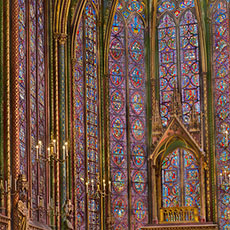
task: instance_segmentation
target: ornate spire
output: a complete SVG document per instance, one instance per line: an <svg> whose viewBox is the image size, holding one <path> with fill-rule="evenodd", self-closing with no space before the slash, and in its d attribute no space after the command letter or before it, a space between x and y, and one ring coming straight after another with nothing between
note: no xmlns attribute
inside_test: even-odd
<svg viewBox="0 0 230 230"><path fill-rule="evenodd" d="M195 101L192 106L191 112L191 116L190 120L189 127L190 132L199 132L200 130L199 121L199 117L196 111L195 105Z"/></svg>
<svg viewBox="0 0 230 230"><path fill-rule="evenodd" d="M159 110L159 102L156 98L155 91L155 79L152 79L152 138L153 142L155 142L155 138L160 136L162 134L163 130L162 123Z"/></svg>
<svg viewBox="0 0 230 230"><path fill-rule="evenodd" d="M157 136L161 134L162 134L163 129L162 124L162 123L159 110L159 104L158 100L154 100L156 101L153 104L153 109L156 109L153 111L152 118L152 134L153 136Z"/></svg>
<svg viewBox="0 0 230 230"><path fill-rule="evenodd" d="M175 85L172 99L172 116L176 116L175 115L179 118L183 117L182 116L182 111L181 96L176 86Z"/></svg>

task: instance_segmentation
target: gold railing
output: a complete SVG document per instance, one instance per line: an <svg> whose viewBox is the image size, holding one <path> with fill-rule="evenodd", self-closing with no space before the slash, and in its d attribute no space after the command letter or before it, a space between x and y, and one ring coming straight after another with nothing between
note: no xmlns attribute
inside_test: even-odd
<svg viewBox="0 0 230 230"><path fill-rule="evenodd" d="M199 222L199 213L198 208L190 207L173 207L169 208L161 208L160 211L160 223L182 223L195 222Z"/></svg>

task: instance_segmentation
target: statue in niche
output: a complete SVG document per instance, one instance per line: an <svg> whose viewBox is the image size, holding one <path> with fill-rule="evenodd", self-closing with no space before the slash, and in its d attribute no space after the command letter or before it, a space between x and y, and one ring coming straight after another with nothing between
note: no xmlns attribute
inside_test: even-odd
<svg viewBox="0 0 230 230"><path fill-rule="evenodd" d="M19 200L17 205L18 219L19 223L18 224L18 229L21 230L27 230L29 229L28 222L29 218L29 214L27 206L27 199L28 187L28 183L25 175L19 175L19 177L17 181L17 190L19 193Z"/></svg>
<svg viewBox="0 0 230 230"><path fill-rule="evenodd" d="M74 228L72 224L73 212L73 206L71 200L67 200L65 205L64 207L65 223L65 229L73 230Z"/></svg>

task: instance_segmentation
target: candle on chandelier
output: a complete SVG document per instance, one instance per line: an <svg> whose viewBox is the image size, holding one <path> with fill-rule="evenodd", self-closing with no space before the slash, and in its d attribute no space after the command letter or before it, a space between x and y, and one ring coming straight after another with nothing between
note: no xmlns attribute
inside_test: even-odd
<svg viewBox="0 0 230 230"><path fill-rule="evenodd" d="M109 181L109 192L111 192L111 181Z"/></svg>
<svg viewBox="0 0 230 230"><path fill-rule="evenodd" d="M39 157L39 147L40 146L36 145L36 158L38 161Z"/></svg>
<svg viewBox="0 0 230 230"><path fill-rule="evenodd" d="M48 161L50 161L50 147L47 148L48 154Z"/></svg>
<svg viewBox="0 0 230 230"><path fill-rule="evenodd" d="M63 146L63 160L65 160L66 156L66 148L64 144Z"/></svg>
<svg viewBox="0 0 230 230"><path fill-rule="evenodd" d="M39 155L41 156L42 145L42 141L39 140L38 142L39 150Z"/></svg>
<svg viewBox="0 0 230 230"><path fill-rule="evenodd" d="M53 152L56 153L56 140L54 138L53 143Z"/></svg>
<svg viewBox="0 0 230 230"><path fill-rule="evenodd" d="M94 191L94 180L92 178L91 183L92 191Z"/></svg>
<svg viewBox="0 0 230 230"><path fill-rule="evenodd" d="M5 190L7 194L8 191L8 183L6 179L5 184Z"/></svg>
<svg viewBox="0 0 230 230"><path fill-rule="evenodd" d="M66 158L68 158L68 142L65 142L66 150Z"/></svg>
<svg viewBox="0 0 230 230"><path fill-rule="evenodd" d="M88 182L84 183L86 184L86 192L88 195Z"/></svg>
<svg viewBox="0 0 230 230"><path fill-rule="evenodd" d="M220 173L220 184L222 184L222 173Z"/></svg>
<svg viewBox="0 0 230 230"><path fill-rule="evenodd" d="M103 179L103 191L105 191L106 187L105 179Z"/></svg>

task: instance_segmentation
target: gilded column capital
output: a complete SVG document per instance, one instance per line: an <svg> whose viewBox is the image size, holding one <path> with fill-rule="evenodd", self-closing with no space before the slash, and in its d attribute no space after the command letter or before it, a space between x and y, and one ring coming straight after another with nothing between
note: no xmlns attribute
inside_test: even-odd
<svg viewBox="0 0 230 230"><path fill-rule="evenodd" d="M60 34L61 33L55 32L54 31L53 36L54 40L57 41L59 40Z"/></svg>
<svg viewBox="0 0 230 230"><path fill-rule="evenodd" d="M71 60L72 68L73 70L77 62L77 59L75 58L72 58Z"/></svg>
<svg viewBox="0 0 230 230"><path fill-rule="evenodd" d="M66 43L68 36L67 34L61 33L60 35L59 33L59 37L58 40L59 38L59 42L62 46L63 45Z"/></svg>

